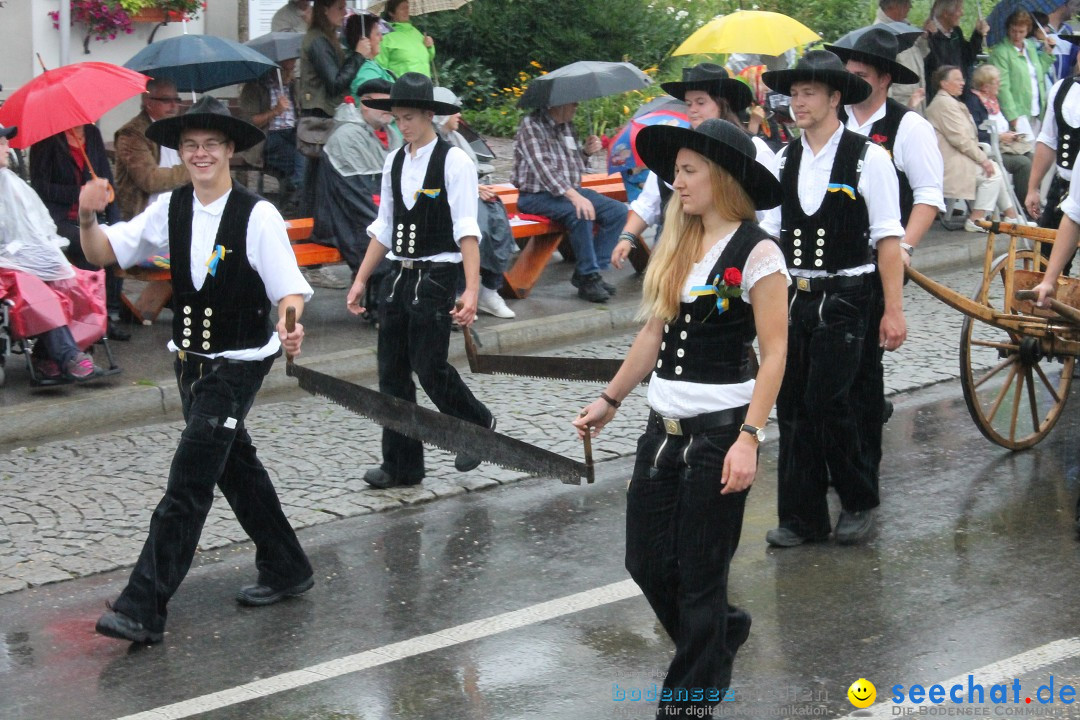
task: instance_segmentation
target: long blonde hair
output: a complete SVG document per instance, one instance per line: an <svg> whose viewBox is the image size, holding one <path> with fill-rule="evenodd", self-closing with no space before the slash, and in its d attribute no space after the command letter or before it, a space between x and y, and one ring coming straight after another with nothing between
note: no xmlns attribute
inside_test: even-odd
<svg viewBox="0 0 1080 720"><path fill-rule="evenodd" d="M704 226L701 216L683 213L681 199L676 191L669 200L665 214L663 232L659 242L655 243L644 281L642 303L637 317L644 321L656 316L668 322L675 318L679 310L681 293L687 277L701 253L704 236ZM718 164L708 160L713 204L724 219L750 221L755 219L755 208L751 199L738 181Z"/></svg>

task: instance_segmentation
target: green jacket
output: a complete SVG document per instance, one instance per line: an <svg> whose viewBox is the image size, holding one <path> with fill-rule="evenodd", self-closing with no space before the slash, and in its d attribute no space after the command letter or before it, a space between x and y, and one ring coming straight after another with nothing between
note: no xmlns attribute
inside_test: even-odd
<svg viewBox="0 0 1080 720"><path fill-rule="evenodd" d="M1002 114L1011 122L1021 116L1031 116L1032 90L1028 64L1024 58L1009 41L1005 40L992 47L989 53L989 61L999 69L1001 77L1001 85L998 97ZM1025 40L1028 56L1032 58L1038 70L1040 93L1040 118L1045 110L1049 87L1047 72L1053 63L1053 57L1040 49L1034 40Z"/></svg>
<svg viewBox="0 0 1080 720"><path fill-rule="evenodd" d="M393 32L386 34L382 39L380 51L375 59L378 64L398 77L407 72L417 72L430 77L430 66L435 56L434 46L428 48L423 45L424 35L410 23L392 22Z"/></svg>
<svg viewBox="0 0 1080 720"><path fill-rule="evenodd" d="M358 89L360 85L369 80L379 78L384 79L392 84L396 78L375 60L367 60L360 67L350 85L350 89L353 96L357 95Z"/></svg>

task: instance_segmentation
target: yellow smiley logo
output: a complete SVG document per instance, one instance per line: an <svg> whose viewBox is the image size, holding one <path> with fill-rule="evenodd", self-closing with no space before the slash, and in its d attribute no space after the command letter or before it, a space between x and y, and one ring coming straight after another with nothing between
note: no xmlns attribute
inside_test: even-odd
<svg viewBox="0 0 1080 720"><path fill-rule="evenodd" d="M876 688L872 683L864 678L860 678L851 685L848 689L847 695L852 705L858 708L865 708L873 704L876 698Z"/></svg>

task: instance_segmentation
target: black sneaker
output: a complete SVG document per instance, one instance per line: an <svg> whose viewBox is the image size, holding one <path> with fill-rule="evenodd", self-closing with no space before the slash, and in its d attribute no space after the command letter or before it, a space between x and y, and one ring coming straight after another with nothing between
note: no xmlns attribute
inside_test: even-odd
<svg viewBox="0 0 1080 720"><path fill-rule="evenodd" d="M482 461L481 457L465 452L459 452L455 459L455 469L460 472L468 472L474 469L480 465ZM490 430L495 430L496 424L496 419L492 415L490 426Z"/></svg>
<svg viewBox="0 0 1080 720"><path fill-rule="evenodd" d="M609 296L613 297L617 295L617 288L613 285L605 281L604 281L601 276L600 283L604 289L608 292Z"/></svg>
<svg viewBox="0 0 1080 720"><path fill-rule="evenodd" d="M594 274L582 277L578 286L578 293L579 297L593 303L603 303L609 300L610 294L605 287L599 274L594 272Z"/></svg>

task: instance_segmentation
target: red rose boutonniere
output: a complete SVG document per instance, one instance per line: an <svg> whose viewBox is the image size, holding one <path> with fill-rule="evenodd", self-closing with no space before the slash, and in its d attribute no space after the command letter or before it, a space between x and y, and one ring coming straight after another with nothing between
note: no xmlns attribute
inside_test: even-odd
<svg viewBox="0 0 1080 720"><path fill-rule="evenodd" d="M742 273L737 267L730 267L725 269L722 275L716 275L711 285L697 286L691 288L691 297L713 296L717 297L716 304L717 310L722 313L728 309L730 298L740 298L741 294Z"/></svg>

